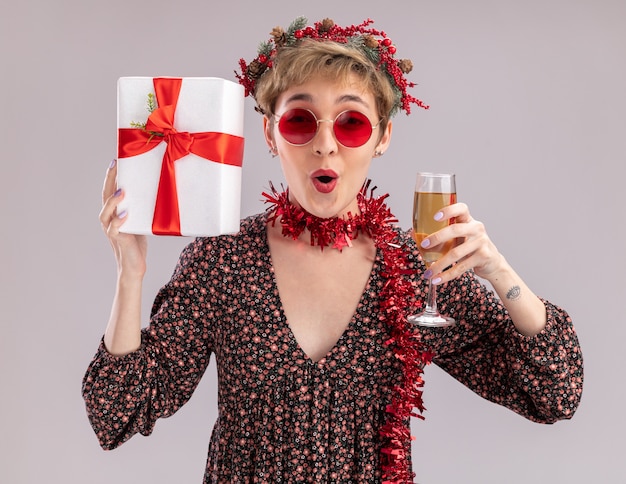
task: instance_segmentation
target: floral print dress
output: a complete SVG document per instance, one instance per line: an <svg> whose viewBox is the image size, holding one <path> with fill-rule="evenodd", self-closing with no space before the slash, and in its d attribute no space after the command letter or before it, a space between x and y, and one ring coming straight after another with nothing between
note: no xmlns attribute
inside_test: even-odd
<svg viewBox="0 0 626 484"><path fill-rule="evenodd" d="M204 483L299 482L324 483L370 483L381 482L379 429L385 420L385 409L390 400L391 388L402 380L402 366L385 343L390 335L377 313L377 296L383 283L381 253L377 255L366 287L350 323L334 347L319 361L313 362L298 345L283 312L273 272L266 234L267 215L263 213L243 220L239 234L194 240L183 252L171 280L160 291L155 300L149 327L142 329L142 345L136 352L120 357L111 356L101 344L83 379L83 393L89 418L103 449L114 449L136 433L150 435L158 418L170 416L189 400L214 354L218 373L218 417L211 437ZM436 355L434 362L484 398L507 407L533 421L548 423L573 416L581 397L583 376L582 357L576 334L567 313L545 300L549 322L543 332L532 338L517 333L501 303L470 272L439 288L440 308L459 322L447 329L419 329L422 340ZM419 275L424 269L409 232L398 234L408 251L416 297L422 299L427 287Z"/></svg>

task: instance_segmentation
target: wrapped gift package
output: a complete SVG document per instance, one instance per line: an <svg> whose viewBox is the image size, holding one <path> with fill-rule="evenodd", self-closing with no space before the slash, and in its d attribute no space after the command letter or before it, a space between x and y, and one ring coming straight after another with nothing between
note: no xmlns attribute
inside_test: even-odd
<svg viewBox="0 0 626 484"><path fill-rule="evenodd" d="M240 223L241 177L244 144L243 130L244 91L242 86L234 82L218 78L123 77L118 80L118 162L117 185L124 190L125 196L118 208L118 212L127 211L127 218L121 230L127 233L142 234L195 236L209 236L238 232Z"/></svg>

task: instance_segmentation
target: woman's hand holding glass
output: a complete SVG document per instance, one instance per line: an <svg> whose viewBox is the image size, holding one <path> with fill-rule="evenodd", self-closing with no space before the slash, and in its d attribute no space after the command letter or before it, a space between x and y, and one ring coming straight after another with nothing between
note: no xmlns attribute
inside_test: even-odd
<svg viewBox="0 0 626 484"><path fill-rule="evenodd" d="M483 224L473 219L466 204L457 203L455 176L451 174L418 173L413 210L413 221L414 237L419 246L421 256L427 268L423 275L429 282L423 309L419 314L408 315L409 322L422 326L439 327L449 326L456 323L453 317L439 312L437 301L437 286L459 276L470 269L474 269L476 274L488 280L497 278L497 272L506 267L506 263L488 237Z"/></svg>
<svg viewBox="0 0 626 484"><path fill-rule="evenodd" d="M421 243L422 247L432 247L449 242L455 242L455 246L446 253L439 259L430 265L423 277L430 278L434 285L442 284L458 277L468 270L473 270L479 276L487 280L495 278L504 264L503 258L489 237L483 223L474 219L470 214L468 206L464 203L456 203L440 209L441 221L454 220L453 223L429 235Z"/></svg>

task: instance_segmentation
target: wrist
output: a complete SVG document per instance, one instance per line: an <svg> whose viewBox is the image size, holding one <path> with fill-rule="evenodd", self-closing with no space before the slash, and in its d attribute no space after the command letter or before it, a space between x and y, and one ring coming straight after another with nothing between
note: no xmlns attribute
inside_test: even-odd
<svg viewBox="0 0 626 484"><path fill-rule="evenodd" d="M141 285L143 281L145 274L145 269L130 269L119 266L117 276L118 284L122 284L126 286L130 286Z"/></svg>
<svg viewBox="0 0 626 484"><path fill-rule="evenodd" d="M502 254L498 254L498 260L490 271L486 273L483 271L475 271L479 276L486 280L495 287L499 283L514 279L516 274L505 258Z"/></svg>

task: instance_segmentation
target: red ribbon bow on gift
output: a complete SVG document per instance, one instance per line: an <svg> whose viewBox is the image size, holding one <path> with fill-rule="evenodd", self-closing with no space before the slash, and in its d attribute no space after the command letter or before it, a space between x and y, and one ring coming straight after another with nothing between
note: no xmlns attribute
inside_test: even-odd
<svg viewBox="0 0 626 484"><path fill-rule="evenodd" d="M148 118L145 129L131 128L119 128L118 133L118 158L124 158L145 153L153 149L162 142L166 142L167 146L163 158L151 231L156 235L181 235L180 219L174 162L190 153L195 154L210 161L236 166L242 166L244 142L242 137L216 132L202 132L198 133L178 132L174 126L174 120L178 98L182 84L182 78L154 78L153 81L158 108L153 111Z"/></svg>

